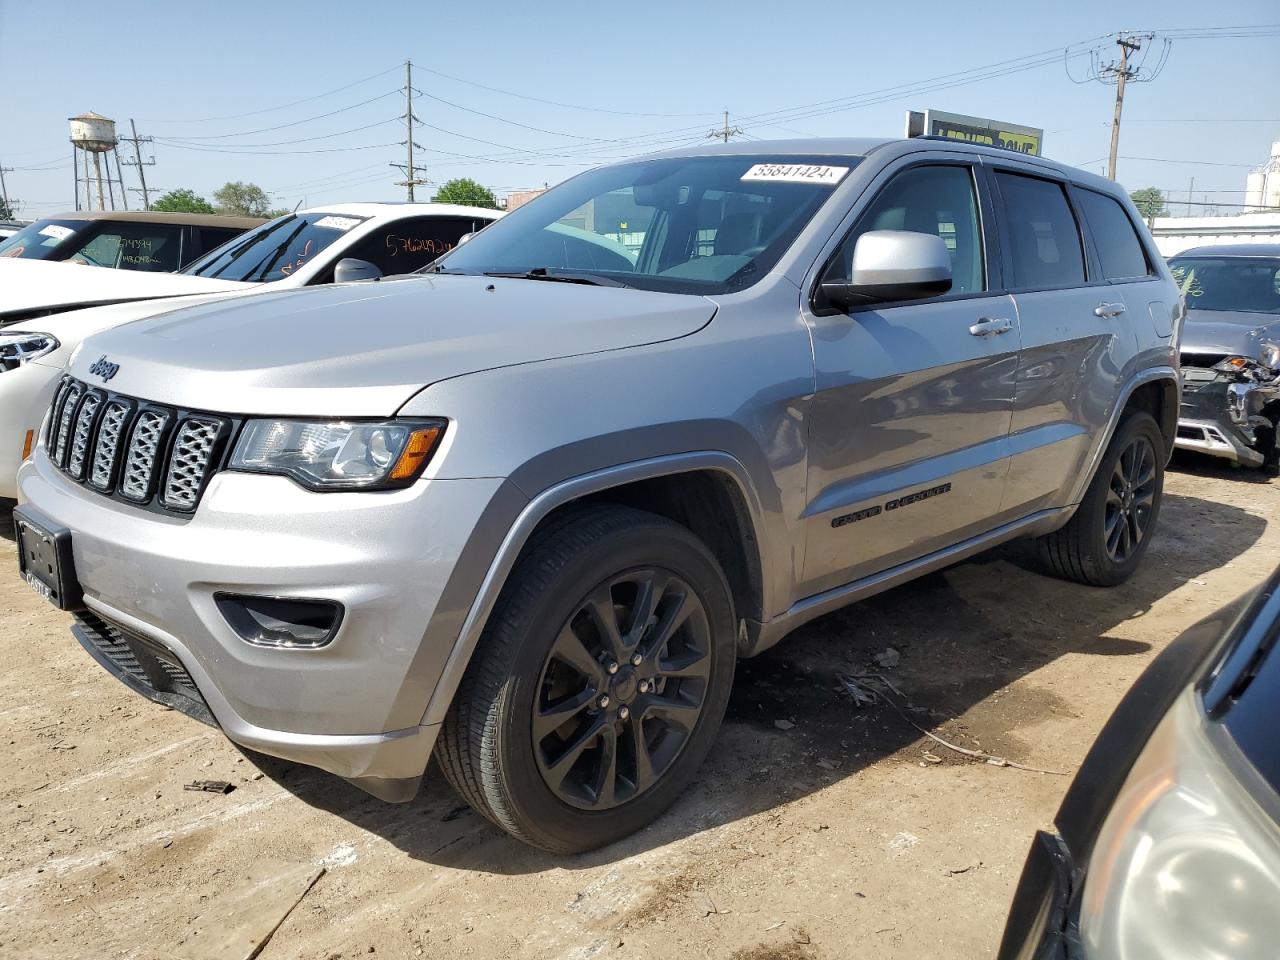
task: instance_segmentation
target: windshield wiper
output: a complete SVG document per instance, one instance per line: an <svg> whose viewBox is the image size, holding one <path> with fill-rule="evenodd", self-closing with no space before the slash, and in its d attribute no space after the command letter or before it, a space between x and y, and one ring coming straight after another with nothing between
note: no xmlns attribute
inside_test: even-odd
<svg viewBox="0 0 1280 960"><path fill-rule="evenodd" d="M548 267L536 267L524 272L506 272L500 271L486 272L485 276L493 277L535 280L615 287L628 287L629 285L614 278L586 272L568 271L551 273Z"/></svg>

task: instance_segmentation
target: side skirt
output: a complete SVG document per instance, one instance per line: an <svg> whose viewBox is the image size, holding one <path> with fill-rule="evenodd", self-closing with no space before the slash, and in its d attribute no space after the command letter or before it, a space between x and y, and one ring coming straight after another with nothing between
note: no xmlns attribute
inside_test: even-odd
<svg viewBox="0 0 1280 960"><path fill-rule="evenodd" d="M1070 506L1039 511L939 551L798 601L785 613L764 623L746 621L747 642L742 649L743 656L754 656L774 645L801 625L849 604L860 601L926 574L944 568L1004 542L1024 536L1040 536L1057 528L1068 520L1076 507Z"/></svg>

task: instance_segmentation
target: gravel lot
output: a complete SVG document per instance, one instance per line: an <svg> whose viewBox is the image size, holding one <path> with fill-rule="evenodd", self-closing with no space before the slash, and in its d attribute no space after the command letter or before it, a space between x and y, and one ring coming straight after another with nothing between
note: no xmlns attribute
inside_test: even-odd
<svg viewBox="0 0 1280 960"><path fill-rule="evenodd" d="M69 617L51 609L16 577L8 513L0 511L0 729L9 757L0 786L0 957L61 958L238 956L218 940L244 924L246 898L270 915L274 898L289 893L277 919L320 867L326 868L260 954L265 960L373 957L579 958L708 957L725 959L980 956L993 953L1032 830L1049 824L1069 777L974 762L927 740L888 705L857 706L840 689L840 673L882 671L912 704L906 714L953 743L1066 775L1074 770L1119 697L1152 657L1182 629L1260 580L1280 559L1280 483L1209 461L1179 459L1169 476L1159 534L1138 577L1109 592L1068 584L1040 575L1031 546L1013 544L809 625L766 656L742 664L718 751L698 783L655 825L623 843L589 855L559 859L519 846L463 807L435 770L413 804L388 806L318 771L241 753L210 728L134 695L100 669L68 634ZM228 795L183 791L195 779L230 780L237 788ZM902 656L890 669L873 660L891 647Z"/></svg>

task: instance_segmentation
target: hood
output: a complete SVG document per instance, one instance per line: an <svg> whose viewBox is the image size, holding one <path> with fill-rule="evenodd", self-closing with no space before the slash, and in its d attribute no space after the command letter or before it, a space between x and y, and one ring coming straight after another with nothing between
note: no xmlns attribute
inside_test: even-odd
<svg viewBox="0 0 1280 960"><path fill-rule="evenodd" d="M392 415L414 394L431 383L481 370L655 343L688 335L708 324L717 306L705 297L542 281L437 275L269 292L174 311L90 337L71 360L70 371L84 381L100 383L88 370L102 355L119 368L109 386L120 393L187 408L232 413L351 417Z"/></svg>
<svg viewBox="0 0 1280 960"><path fill-rule="evenodd" d="M1253 312L1233 311L1212 311L1188 309L1183 327L1181 349L1185 353L1229 354L1257 358L1264 339L1280 343L1280 316Z"/></svg>
<svg viewBox="0 0 1280 960"><path fill-rule="evenodd" d="M57 349L32 362L61 369L74 351L87 336L140 319L157 316L180 308L254 294L257 286L252 284L249 289L202 295L156 298L81 309L76 309L35 318L0 329L0 333L40 332L50 334L61 344Z"/></svg>
<svg viewBox="0 0 1280 960"><path fill-rule="evenodd" d="M200 294L257 286L251 284L175 274L112 269L55 261L26 260L0 257L0 326L5 325L7 316L17 314L12 320L20 320L35 312L55 312L100 304L191 294Z"/></svg>

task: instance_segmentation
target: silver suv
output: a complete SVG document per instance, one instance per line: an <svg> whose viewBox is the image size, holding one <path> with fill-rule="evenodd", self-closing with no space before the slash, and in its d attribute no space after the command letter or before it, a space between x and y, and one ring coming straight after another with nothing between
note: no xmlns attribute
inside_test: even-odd
<svg viewBox="0 0 1280 960"><path fill-rule="evenodd" d="M89 338L70 362L36 453L19 474L21 570L34 588L77 616L76 635L92 656L136 691L218 726L238 745L327 769L392 802L412 798L433 752L452 785L482 814L523 841L557 852L587 850L636 831L673 802L713 745L738 658L757 654L806 621L1015 537L1040 537L1051 571L1091 585L1117 585L1135 571L1153 534L1177 419L1179 293L1126 197L1111 182L1043 160L941 139L800 141L703 147L595 169L562 184L481 233L418 276L277 293L173 311Z"/></svg>

